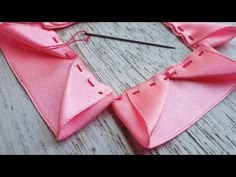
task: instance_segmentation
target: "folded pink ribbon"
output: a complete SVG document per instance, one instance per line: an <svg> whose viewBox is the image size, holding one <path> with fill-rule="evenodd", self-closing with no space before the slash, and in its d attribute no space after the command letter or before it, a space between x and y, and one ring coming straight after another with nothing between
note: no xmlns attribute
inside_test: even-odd
<svg viewBox="0 0 236 177"><path fill-rule="evenodd" d="M77 54L67 46L53 49L47 46L55 46L63 43L55 31L45 29L40 23L27 24L5 23L0 26L0 46L5 55L8 62L16 76L30 97L35 106L47 124L56 136L57 140L61 140L71 135L80 129L93 119L109 105L113 99L112 89L97 81L93 74L85 68L82 62Z"/></svg>
<svg viewBox="0 0 236 177"><path fill-rule="evenodd" d="M164 23L172 29L174 33L182 38L188 46L196 49L180 63L172 66L162 73L156 75L149 80L141 84L134 88L125 91L112 105L116 113L132 134L140 144L147 148L152 148L160 145L175 137L195 123L198 120L208 111L235 89L236 85L236 63L216 51L212 47L222 44L230 40L236 35L236 31L234 26L229 26L220 24L208 23Z"/></svg>
<svg viewBox="0 0 236 177"><path fill-rule="evenodd" d="M43 22L41 23L44 28L47 29L57 29L64 28L71 25L75 23L76 22Z"/></svg>
<svg viewBox="0 0 236 177"><path fill-rule="evenodd" d="M230 93L236 86L236 63L228 58L222 55L212 48L216 46L221 45L235 37L236 31L234 26L214 23L163 23L167 26L170 27L175 34L181 37L186 45L195 50L180 63L172 66L162 73L155 75L149 80L141 84L134 88L127 90L114 100L112 89L98 81L92 73L86 69L78 55L67 45L63 43L55 31L50 29L62 28L74 24L69 22L44 22L42 23L4 23L0 25L0 47L4 53L8 62L16 76L30 97L33 103L47 124L59 140L65 139L86 125L112 103L112 105L117 115L140 144L147 148L152 148L164 143L173 138L185 130L197 121L208 111Z"/></svg>
<svg viewBox="0 0 236 177"><path fill-rule="evenodd" d="M234 38L236 34L236 30L235 26L219 23L215 23L189 22L180 23L178 22L166 22L165 25L171 29L174 34L182 38L186 45L192 48L196 48L200 45L205 43L212 47L215 47L223 44L229 41Z"/></svg>

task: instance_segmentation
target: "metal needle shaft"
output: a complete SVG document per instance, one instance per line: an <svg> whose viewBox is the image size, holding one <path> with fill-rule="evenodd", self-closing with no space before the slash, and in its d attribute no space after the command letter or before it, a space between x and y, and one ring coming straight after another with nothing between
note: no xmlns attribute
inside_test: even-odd
<svg viewBox="0 0 236 177"><path fill-rule="evenodd" d="M166 48L171 49L175 49L175 47L165 45L152 43L145 42L133 40L121 38L109 36L104 35L96 34L86 32L83 34L90 36L98 37L108 39L116 40L126 42L140 44L144 45L148 45L158 47Z"/></svg>

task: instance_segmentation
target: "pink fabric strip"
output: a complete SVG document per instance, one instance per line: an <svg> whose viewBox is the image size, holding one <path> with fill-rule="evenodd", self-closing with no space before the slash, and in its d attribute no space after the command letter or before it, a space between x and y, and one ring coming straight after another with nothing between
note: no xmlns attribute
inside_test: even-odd
<svg viewBox="0 0 236 177"><path fill-rule="evenodd" d="M49 50L44 50L45 47L54 45L63 44L56 32L54 31L44 29L39 23L29 24L4 23L0 27L0 46L5 55L8 62L16 76L30 97L35 106L47 124L56 136L58 141L64 139L71 135L87 124L108 106L113 100L113 96L112 89L97 81L93 74L85 68L78 55L67 46L60 48Z"/></svg>
<svg viewBox="0 0 236 177"><path fill-rule="evenodd" d="M139 143L145 147L152 148L162 144L178 135L192 125L198 120L208 111L235 89L236 85L236 63L228 58L222 55L212 48L216 46L221 45L235 37L236 31L234 26L221 24L209 23L163 23L167 26L170 27L175 34L181 37L188 46L194 51L180 63L172 66L162 73L157 74L147 81L134 88L127 90L114 100L113 92L111 88L99 82L91 72L86 69L78 55L69 47L63 43L55 31L51 30L65 27L74 23L68 22L44 22L42 23L4 23L0 25L0 46L6 57L8 62L16 76L30 97L33 103L47 124L56 136L57 140L65 139L86 125L108 106L112 103L115 112Z"/></svg>
<svg viewBox="0 0 236 177"><path fill-rule="evenodd" d="M185 44L191 48L195 48L202 44L206 43L207 44L212 47L215 47L223 44L229 41L234 38L236 34L236 27L231 25L219 23L193 22L186 22L182 23L176 22L165 22L164 24L171 29L174 34L180 37L181 37Z"/></svg>
<svg viewBox="0 0 236 177"><path fill-rule="evenodd" d="M71 25L75 23L76 22L43 22L41 23L44 28L47 29L57 29L64 28Z"/></svg>
<svg viewBox="0 0 236 177"><path fill-rule="evenodd" d="M156 75L149 80L141 84L134 88L127 90L114 101L112 105L116 113L132 134L140 144L147 148L152 148L160 145L175 137L195 123L198 120L207 112L234 90L236 86L236 63L216 51L212 47L225 43L234 37L236 33L235 27L208 23L204 24L186 23L165 23L172 29L175 34L180 35L189 46L196 49L180 63L176 65L172 66L162 73ZM189 39L190 35L196 41L196 43ZM223 29L219 28L220 25Z"/></svg>

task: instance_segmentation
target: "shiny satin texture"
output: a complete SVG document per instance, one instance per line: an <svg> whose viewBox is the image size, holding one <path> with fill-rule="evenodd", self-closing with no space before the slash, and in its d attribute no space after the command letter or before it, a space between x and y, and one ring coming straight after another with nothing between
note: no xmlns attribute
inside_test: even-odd
<svg viewBox="0 0 236 177"><path fill-rule="evenodd" d="M113 108L120 119L139 143L147 148L153 148L162 144L177 136L188 128L201 118L206 113L236 88L236 63L232 60L222 55L212 48L223 44L232 39L236 34L236 27L224 24L210 23L175 23L163 23L168 27L188 45L194 51L183 60L183 61L166 69L163 73L157 74L147 81L134 88L127 90L116 99L112 104Z"/></svg>
<svg viewBox="0 0 236 177"><path fill-rule="evenodd" d="M46 29L57 29L64 28L71 25L75 23L76 22L42 22L41 25Z"/></svg>
<svg viewBox="0 0 236 177"><path fill-rule="evenodd" d="M71 22L43 22L41 23L4 23L0 25L0 46L9 64L17 78L25 89L40 114L55 135L57 140L62 140L72 135L90 122L111 104L116 114L139 143L146 148L152 148L160 145L175 137L195 123L198 120L207 112L234 90L236 86L236 63L232 60L222 55L213 48L229 41L235 36L236 31L234 26L217 23L186 23L170 22L164 23L176 35L180 37L193 52L185 58L180 63L167 68L163 73L157 74L147 81L133 88L127 90L119 96L115 96L112 89L98 81L92 73L86 68L78 55L69 46L65 45L54 30L75 24ZM52 48L49 46L56 46L61 44L61 47Z"/></svg>
<svg viewBox="0 0 236 177"><path fill-rule="evenodd" d="M112 89L97 81L93 74L85 68L81 60L77 54L67 46L51 50L47 50L47 46L57 45L63 43L55 31L45 29L40 23L26 24L5 23L0 26L0 46L8 62L16 76L30 97L35 106L47 124L56 136L57 140L61 140L66 138L85 126L109 105L113 99Z"/></svg>

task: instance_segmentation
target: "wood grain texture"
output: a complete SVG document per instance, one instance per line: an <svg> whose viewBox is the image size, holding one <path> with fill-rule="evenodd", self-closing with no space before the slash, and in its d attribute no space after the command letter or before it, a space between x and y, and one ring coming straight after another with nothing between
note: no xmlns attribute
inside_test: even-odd
<svg viewBox="0 0 236 177"><path fill-rule="evenodd" d="M229 96L220 103L189 129L172 140L161 146L151 150L147 150L141 147L131 136L127 130L122 124L114 113L111 107L107 109L92 122L87 126L65 141L58 143L53 135L40 116L27 95L16 79L8 65L2 53L0 53L0 154L236 154L236 91L232 92ZM156 43L161 43L177 47L175 50L166 49L97 38L93 38L88 42L82 42L71 45L74 50L79 53L85 64L97 77L100 81L112 87L118 95L126 89L134 86L150 78L151 76L164 70L171 65L180 61L191 52L184 44L165 27L160 23L80 23L59 31L58 32L65 42L78 30L86 30L90 32ZM219 51L232 58L236 58L236 42L235 40L220 48Z"/></svg>

